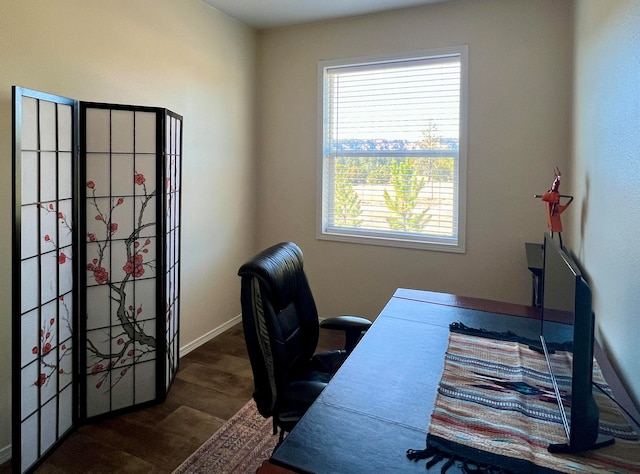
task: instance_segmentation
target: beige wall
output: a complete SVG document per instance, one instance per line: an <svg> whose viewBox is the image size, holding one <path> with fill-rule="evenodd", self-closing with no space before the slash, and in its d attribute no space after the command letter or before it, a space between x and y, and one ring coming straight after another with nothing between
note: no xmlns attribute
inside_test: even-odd
<svg viewBox="0 0 640 474"><path fill-rule="evenodd" d="M571 166L572 186L577 199L571 214L572 224L570 246L584 266L594 293L594 307L600 340L613 360L624 382L634 395L636 405L640 406L640 295L640 193L640 39L640 3L636 0L577 0L575 15L575 67L574 152Z"/></svg>
<svg viewBox="0 0 640 474"><path fill-rule="evenodd" d="M543 204L531 196L547 190L553 178L553 166L567 167L569 151L572 78L572 1L485 0L481 1L455 1L358 18L263 32L260 38L260 100L258 162L259 181L258 240L261 247L283 240L295 240L303 249L309 277L321 314L355 313L374 318L397 287L404 286L523 303L530 301L530 282L524 251L524 241L541 241L546 225ZM316 240L317 126L317 64L319 60L402 52L465 44L469 46L468 188L466 255L343 243Z"/></svg>
<svg viewBox="0 0 640 474"><path fill-rule="evenodd" d="M1 0L0 5L0 198L4 204L0 208L0 277L0 458L7 454L10 441L11 279L11 85L18 85L83 100L166 107L184 116L182 302L181 347L221 326L239 313L238 264L254 249L253 194L253 153L256 32L195 0L112 0L100 2L69 0L46 2L31 0Z"/></svg>
<svg viewBox="0 0 640 474"><path fill-rule="evenodd" d="M578 0L576 12L575 87L573 159L569 161L573 82L572 2L568 0L463 0L348 20L256 33L194 0L113 0L109 2L0 0L0 191L5 206L0 207L1 222L11 222L11 85L21 85L83 100L167 107L185 116L182 299L181 346L188 344L222 326L239 313L237 267L253 250L283 240L296 240L304 250L309 276L322 314L349 312L374 317L398 285L526 303L530 289L522 242L540 240L545 227L542 204L530 196L548 189L555 164L566 170L562 191L577 197L564 219L569 228L565 238L585 265L592 280L600 335L638 400L640 373L638 344L640 299L634 264L640 263L638 210L640 97L637 90L640 12L635 0ZM469 106L467 254L462 255L321 241L315 240L316 184L316 69L318 60L415 50L469 44ZM0 230L0 344L0 459L10 444L10 396L11 228L5 224ZM256 118L259 126L257 158L252 145ZM258 221L252 204L258 195ZM257 90L259 113L253 111ZM257 43L260 64L255 68Z"/></svg>

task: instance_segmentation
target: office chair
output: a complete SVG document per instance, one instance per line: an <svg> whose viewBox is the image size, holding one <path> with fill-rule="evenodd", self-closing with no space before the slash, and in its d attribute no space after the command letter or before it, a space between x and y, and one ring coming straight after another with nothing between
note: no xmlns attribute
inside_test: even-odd
<svg viewBox="0 0 640 474"><path fill-rule="evenodd" d="M254 377L254 398L259 412L264 418L273 417L274 435L280 427L280 442L285 432L289 432L326 385L357 343L361 335L372 324L368 319L352 316L339 316L319 321L316 306L303 267L302 251L294 242L284 242L271 247L259 253L240 267L242 316L245 339ZM345 331L345 348L316 354L320 327Z"/></svg>

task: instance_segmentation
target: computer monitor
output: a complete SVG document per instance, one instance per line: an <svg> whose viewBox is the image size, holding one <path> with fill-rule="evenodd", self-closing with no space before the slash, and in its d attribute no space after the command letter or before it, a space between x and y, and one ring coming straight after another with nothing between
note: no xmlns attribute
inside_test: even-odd
<svg viewBox="0 0 640 474"><path fill-rule="evenodd" d="M613 443L613 438L599 435L599 411L593 396L592 387L594 331L594 319L591 290L576 263L550 234L546 234L544 241L544 259L542 305L542 327L540 339L548 364L567 438L567 443L552 444L548 447L550 452L575 452L598 448Z"/></svg>

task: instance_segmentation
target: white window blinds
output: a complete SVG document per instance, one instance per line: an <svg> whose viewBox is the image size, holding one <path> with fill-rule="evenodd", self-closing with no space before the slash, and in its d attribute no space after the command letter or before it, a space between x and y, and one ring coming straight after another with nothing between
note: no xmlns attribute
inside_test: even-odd
<svg viewBox="0 0 640 474"><path fill-rule="evenodd" d="M320 165L321 169L319 224L319 237L324 238L464 252L463 188L464 178L464 115L466 48L462 47L407 57L344 61L325 61L320 63L322 118Z"/></svg>

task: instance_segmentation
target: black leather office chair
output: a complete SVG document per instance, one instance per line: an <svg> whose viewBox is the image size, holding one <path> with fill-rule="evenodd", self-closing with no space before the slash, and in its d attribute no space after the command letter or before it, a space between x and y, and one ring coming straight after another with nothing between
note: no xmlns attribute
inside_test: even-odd
<svg viewBox="0 0 640 474"><path fill-rule="evenodd" d="M280 439L291 429L317 397L357 343L361 335L372 323L367 319L353 316L340 316L326 319L319 324L317 309L303 267L302 251L295 243L287 242L275 245L261 252L241 266L238 273L241 277L241 294L242 316L245 339L254 377L254 390L253 397L262 416L266 418L273 416L274 435L280 427ZM315 354L319 336L319 327L345 330L345 349Z"/></svg>

